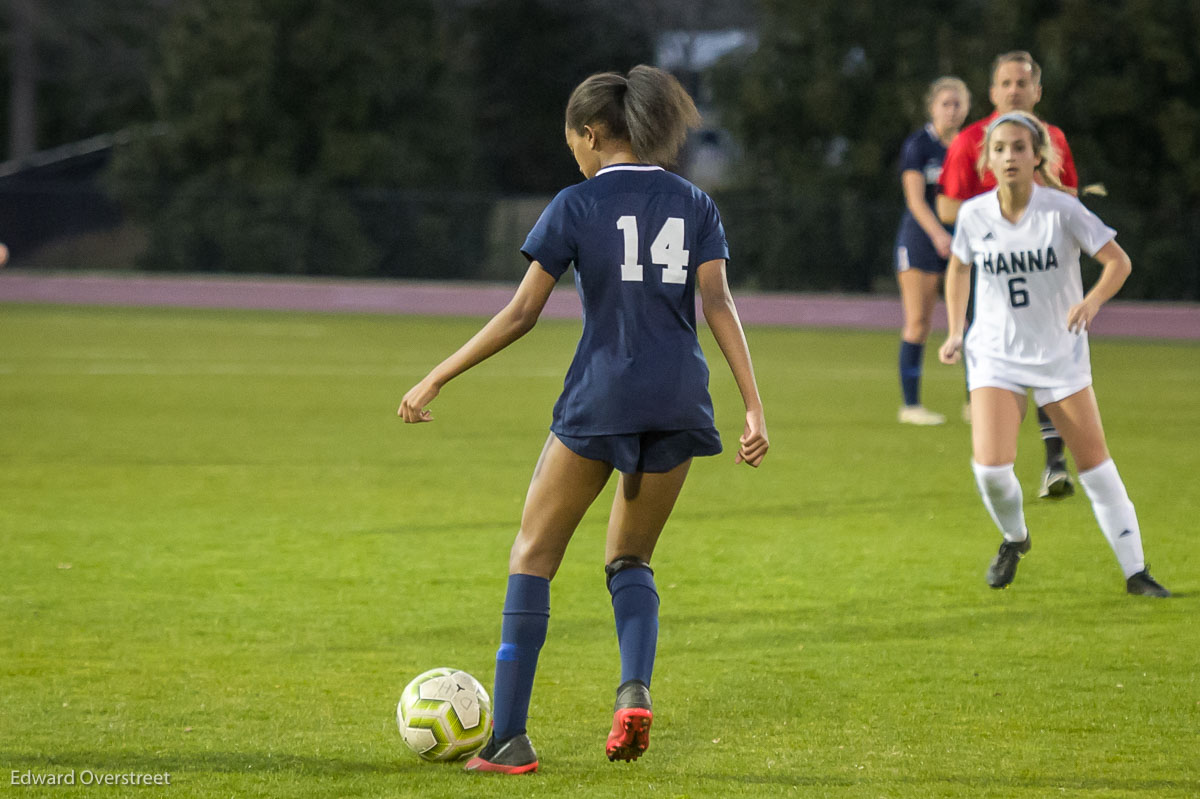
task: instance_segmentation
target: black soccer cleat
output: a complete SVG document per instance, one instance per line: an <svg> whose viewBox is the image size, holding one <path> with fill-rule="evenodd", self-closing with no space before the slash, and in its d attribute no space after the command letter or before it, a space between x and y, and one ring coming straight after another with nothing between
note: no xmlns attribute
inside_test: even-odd
<svg viewBox="0 0 1200 799"><path fill-rule="evenodd" d="M483 749L466 763L463 770L511 774L523 774L537 771L539 765L536 753L527 734L517 734L498 743L493 735Z"/></svg>
<svg viewBox="0 0 1200 799"><path fill-rule="evenodd" d="M638 759L649 747L649 732L653 717L651 700L648 687L638 679L624 682L618 689L614 710L613 724L606 745L606 754L610 761L620 760L629 761Z"/></svg>
<svg viewBox="0 0 1200 799"><path fill-rule="evenodd" d="M1016 542L1004 541L1001 545L997 554L991 562L987 571L986 577L988 585L994 589L1006 588L1013 580L1020 560L1031 548L1031 538L1028 532L1024 541Z"/></svg>
<svg viewBox="0 0 1200 799"><path fill-rule="evenodd" d="M1128 594L1161 598L1171 597L1171 592L1155 580L1150 574L1147 568L1130 576L1126 582L1126 590Z"/></svg>
<svg viewBox="0 0 1200 799"><path fill-rule="evenodd" d="M1039 498L1056 499L1064 499L1073 495L1075 491L1074 485L1064 459L1060 459L1047 465L1043 473L1041 487L1038 494Z"/></svg>

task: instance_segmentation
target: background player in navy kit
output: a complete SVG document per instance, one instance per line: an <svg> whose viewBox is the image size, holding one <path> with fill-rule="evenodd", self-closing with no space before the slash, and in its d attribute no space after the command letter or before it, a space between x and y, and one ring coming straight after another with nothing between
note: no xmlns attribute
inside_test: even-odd
<svg viewBox="0 0 1200 799"><path fill-rule="evenodd" d="M717 210L708 195L660 166L672 162L689 129L700 121L693 102L673 76L654 68L638 65L626 77L613 72L593 75L573 90L566 111L566 140L586 180L561 191L545 210L521 249L532 263L512 301L475 336L406 394L398 412L407 423L431 420L427 407L447 381L509 345L533 327L556 281L572 262L584 312L584 330L554 412L550 435L535 468L510 562L494 693L495 723L492 739L466 769L516 774L537 770L538 760L526 732L527 712L539 651L545 639L549 612L549 583L581 518L616 469L620 474L606 539L605 569L616 621L622 676L606 751L609 759L635 760L647 747L652 714L649 691L658 631L658 597L649 561L694 457L721 452L707 387L708 371L696 334L694 290L700 290L705 318L732 371L747 410L736 461L758 466L769 448L763 412L743 331L725 277L727 246Z"/></svg>
<svg viewBox="0 0 1200 799"><path fill-rule="evenodd" d="M938 354L943 363L956 363L963 352L969 268L976 272L976 310L965 345L972 407L973 468L981 497L1004 539L986 574L992 588L1004 588L1012 582L1020 559L1031 547L1023 512L1021 487L1014 474L1019 426L1026 409L1028 389L1050 416L1075 455L1080 481L1092 504L1094 513L1122 568L1128 593L1165 598L1170 593L1151 577L1145 563L1136 512L1109 453L1092 384L1087 332L1102 304L1115 295L1131 271L1130 259L1114 238L1116 234L1070 194L1060 190L1049 130L1031 114L1018 111L998 116L986 129L981 157L999 182L997 189L964 202L959 214L946 281L949 335ZM1083 294L1079 260L1081 250L1096 258L1104 268L1089 293ZM1034 183L1035 172L1044 185Z"/></svg>
<svg viewBox="0 0 1200 799"><path fill-rule="evenodd" d="M902 147L900 160L901 180L906 206L896 237L895 262L904 315L904 323L899 355L899 373L904 405L898 413L899 422L920 425L936 425L945 422L944 416L924 408L920 400L920 386L925 346L931 327L941 276L945 271L950 250L951 236L936 215L935 206L941 169L948 145L958 132L969 110L970 94L964 82L957 77L940 77L931 84L924 99L929 121L925 126L908 137Z"/></svg>

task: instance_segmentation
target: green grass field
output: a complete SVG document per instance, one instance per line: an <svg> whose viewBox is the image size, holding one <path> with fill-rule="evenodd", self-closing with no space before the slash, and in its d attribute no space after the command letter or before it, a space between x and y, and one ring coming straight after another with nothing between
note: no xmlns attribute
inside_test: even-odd
<svg viewBox="0 0 1200 799"><path fill-rule="evenodd" d="M432 666L457 665L491 684L509 544L579 326L547 320L519 344L450 385L434 405L435 424L404 427L393 414L405 390L478 327L479 321L278 313L0 306L0 793L17 796L346 797L1188 797L1200 796L1200 566L1196 535L1200 506L1200 348L1196 344L1095 340L1092 358L1111 448L1138 509L1153 573L1178 596L1168 601L1126 597L1119 569L1082 496L1054 505L1033 498L1042 463L1035 425L1026 422L1018 466L1035 545L1011 590L989 591L982 574L1000 540L976 495L969 467L969 428L958 420L962 372L927 359L926 403L956 420L940 429L897 425L896 334L759 328L748 331L765 400L773 450L759 471L734 466L731 445L741 430L737 391L712 343L713 393L728 454L697 462L655 559L662 606L653 745L641 762L610 764L602 754L619 667L602 567L602 538L611 486L582 524L553 589L550 637L542 656L529 724L544 770L533 777L494 778L421 762L403 748L394 723L395 702L409 678ZM170 773L168 787L21 787L14 778L71 773Z"/></svg>

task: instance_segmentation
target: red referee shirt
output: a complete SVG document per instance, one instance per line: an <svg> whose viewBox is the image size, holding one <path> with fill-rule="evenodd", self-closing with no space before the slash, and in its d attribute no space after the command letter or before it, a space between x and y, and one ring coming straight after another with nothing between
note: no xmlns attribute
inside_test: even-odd
<svg viewBox="0 0 1200 799"><path fill-rule="evenodd" d="M988 170L981 179L976 168L988 124L1000 114L995 111L990 115L964 128L951 143L944 161L939 183L941 193L953 199L963 201L990 190L996 186L995 176ZM1053 145L1061 160L1059 177L1064 187L1078 188L1078 177L1071 152L1065 136L1059 127L1046 123Z"/></svg>

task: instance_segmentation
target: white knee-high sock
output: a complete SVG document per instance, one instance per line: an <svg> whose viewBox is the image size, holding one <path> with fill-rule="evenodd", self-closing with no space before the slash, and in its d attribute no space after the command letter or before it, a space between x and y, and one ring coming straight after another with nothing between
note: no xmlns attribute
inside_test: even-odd
<svg viewBox="0 0 1200 799"><path fill-rule="evenodd" d="M1145 569L1144 554L1136 512L1113 461L1109 459L1088 471L1079 473L1080 480L1090 500L1099 525L1115 554L1126 578Z"/></svg>
<svg viewBox="0 0 1200 799"><path fill-rule="evenodd" d="M984 466L973 461L972 466L978 488L985 506L1006 540L1016 542L1023 541L1028 535L1023 512L1023 497L1021 488L1012 463L998 466Z"/></svg>

